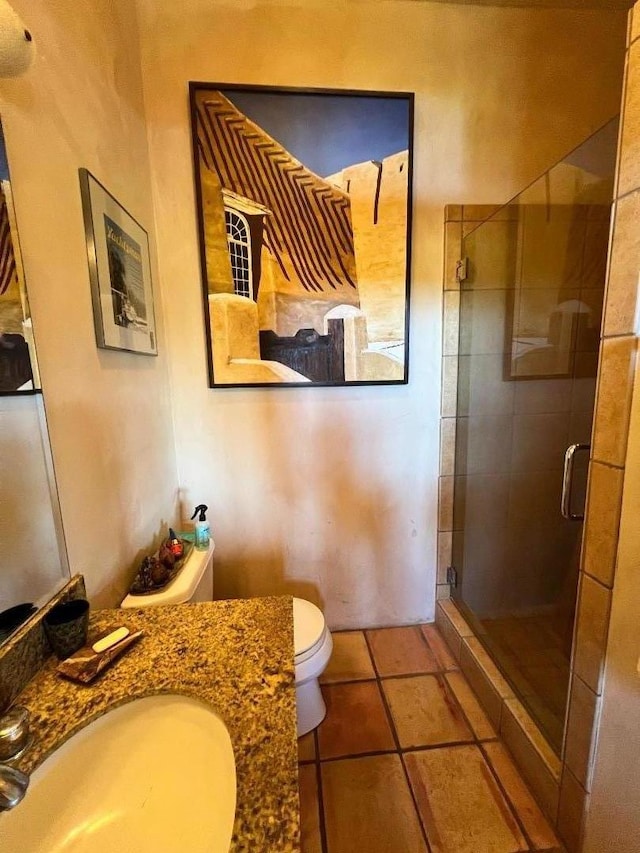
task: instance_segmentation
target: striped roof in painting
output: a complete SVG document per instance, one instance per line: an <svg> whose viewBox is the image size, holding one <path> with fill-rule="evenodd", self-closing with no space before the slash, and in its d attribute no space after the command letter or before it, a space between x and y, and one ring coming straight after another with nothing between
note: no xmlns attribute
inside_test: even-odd
<svg viewBox="0 0 640 853"><path fill-rule="evenodd" d="M16 268L11 236L9 219L6 200L3 192L0 192L0 295L6 293L16 276Z"/></svg>
<svg viewBox="0 0 640 853"><path fill-rule="evenodd" d="M276 260L284 277L290 281L298 280L306 291L319 293L357 288L352 224L349 198L347 194L310 171L279 143L243 114L218 90L199 91L196 101L197 140L201 161L216 174L223 188L254 201L272 211L265 218L264 243Z"/></svg>

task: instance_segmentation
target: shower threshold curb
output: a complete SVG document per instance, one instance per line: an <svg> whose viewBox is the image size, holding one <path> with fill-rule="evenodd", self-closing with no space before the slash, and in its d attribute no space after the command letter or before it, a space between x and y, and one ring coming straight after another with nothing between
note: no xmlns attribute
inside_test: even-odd
<svg viewBox="0 0 640 853"><path fill-rule="evenodd" d="M562 764L543 734L497 668L452 600L446 599L436 602L436 623L492 723L503 739L520 771L530 786L540 806L549 820L557 827Z"/></svg>

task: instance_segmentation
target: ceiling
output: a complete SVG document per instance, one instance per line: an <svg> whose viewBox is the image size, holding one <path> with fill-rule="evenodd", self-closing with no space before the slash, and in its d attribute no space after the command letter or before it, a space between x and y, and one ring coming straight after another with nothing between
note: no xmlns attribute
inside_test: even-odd
<svg viewBox="0 0 640 853"><path fill-rule="evenodd" d="M627 10L634 4L634 0L435 0L435 2L442 2L466 5L472 5L506 7L547 8L596 9Z"/></svg>

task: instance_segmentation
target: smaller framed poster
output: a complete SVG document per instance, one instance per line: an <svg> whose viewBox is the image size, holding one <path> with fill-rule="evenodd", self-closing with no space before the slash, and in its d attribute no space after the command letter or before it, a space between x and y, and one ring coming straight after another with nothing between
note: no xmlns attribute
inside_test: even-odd
<svg viewBox="0 0 640 853"><path fill-rule="evenodd" d="M79 170L97 346L102 348L128 351L146 355L157 355L157 346L148 240L147 232L117 201L87 169Z"/></svg>

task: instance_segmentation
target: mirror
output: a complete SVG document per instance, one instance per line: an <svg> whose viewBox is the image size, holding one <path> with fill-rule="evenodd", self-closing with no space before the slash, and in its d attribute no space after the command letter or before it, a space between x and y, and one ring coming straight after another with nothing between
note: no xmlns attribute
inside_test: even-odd
<svg viewBox="0 0 640 853"><path fill-rule="evenodd" d="M58 590L69 574L52 459L36 356L35 344L18 238L4 138L0 125L0 643L4 641Z"/></svg>
<svg viewBox="0 0 640 853"><path fill-rule="evenodd" d="M8 394L34 393L40 386L30 312L19 247L4 136L0 125L0 393Z"/></svg>

